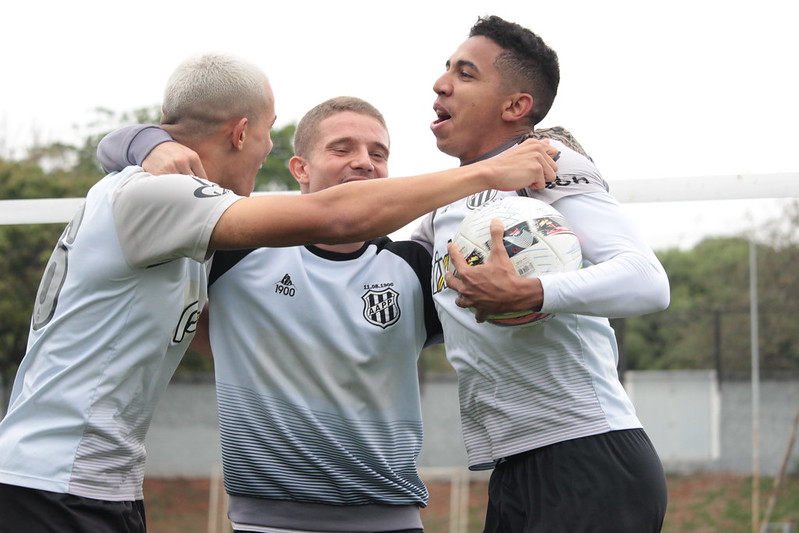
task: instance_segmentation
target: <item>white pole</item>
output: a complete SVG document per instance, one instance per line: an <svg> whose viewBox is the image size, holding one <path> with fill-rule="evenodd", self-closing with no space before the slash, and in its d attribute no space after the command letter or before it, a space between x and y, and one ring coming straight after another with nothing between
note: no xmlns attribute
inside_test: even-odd
<svg viewBox="0 0 799 533"><path fill-rule="evenodd" d="M759 458L760 453L759 402L759 346L758 313L757 268L757 250L755 240L750 240L749 254L750 264L750 320L751 354L751 380L752 404L752 533L758 533L759 529L760 516L759 505L760 501L759 486L760 471Z"/></svg>

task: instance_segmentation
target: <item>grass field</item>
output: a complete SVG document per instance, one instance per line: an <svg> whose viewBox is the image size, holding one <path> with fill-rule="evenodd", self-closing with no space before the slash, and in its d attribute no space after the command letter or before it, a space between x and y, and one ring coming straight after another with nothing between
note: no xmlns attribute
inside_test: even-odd
<svg viewBox="0 0 799 533"><path fill-rule="evenodd" d="M746 533L752 531L751 522L752 511L751 496L752 483L749 477L724 474L669 476L669 504L663 533ZM208 479L171 479L149 478L145 481L145 493L149 533L217 532L209 531L208 520L210 483ZM430 506L422 511L426 533L449 533L450 504L450 486L448 482L429 482ZM799 476L793 475L784 479L778 494L771 522L788 522L793 524L792 532L799 532ZM485 505L486 484L472 481L469 491L469 517L468 532L480 533ZM759 511L764 512L772 489L772 479L762 479L760 486L761 502Z"/></svg>

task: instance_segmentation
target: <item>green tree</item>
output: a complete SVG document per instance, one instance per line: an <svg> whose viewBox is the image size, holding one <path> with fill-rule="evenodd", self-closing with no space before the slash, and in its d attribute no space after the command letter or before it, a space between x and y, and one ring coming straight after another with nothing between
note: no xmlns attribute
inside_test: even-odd
<svg viewBox="0 0 799 533"><path fill-rule="evenodd" d="M625 319L624 349L629 369L718 369L724 378L748 377L751 368L749 260L749 241L742 238L714 238L704 240L689 251L672 249L658 254L669 276L671 287L671 305L661 313ZM799 209L795 202L779 220L780 224L765 233L768 237L757 245L761 371L764 377L795 376L799 371L799 336L794 325L799 311L799 275L795 267L799 254L796 229L799 225Z"/></svg>
<svg viewBox="0 0 799 533"><path fill-rule="evenodd" d="M759 326L762 331L760 347L762 363L770 376L779 376L796 375L799 368L799 336L796 326L799 315L799 277L796 266L799 262L799 200L793 200L778 219L767 229L772 245L768 247L759 247L758 260L759 313L760 317Z"/></svg>
<svg viewBox="0 0 799 533"><path fill-rule="evenodd" d="M296 124L290 124L282 128L273 130L271 134L273 145L271 153L256 175L255 191L286 191L299 190L299 184L289 171L288 162L294 153L293 144L293 139L296 128Z"/></svg>

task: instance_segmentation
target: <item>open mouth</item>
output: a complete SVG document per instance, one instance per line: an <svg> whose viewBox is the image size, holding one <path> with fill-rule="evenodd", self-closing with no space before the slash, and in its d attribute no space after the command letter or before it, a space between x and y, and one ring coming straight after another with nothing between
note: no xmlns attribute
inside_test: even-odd
<svg viewBox="0 0 799 533"><path fill-rule="evenodd" d="M442 112L442 113L437 112L437 117L433 124L439 124L451 119L451 115Z"/></svg>
<svg viewBox="0 0 799 533"><path fill-rule="evenodd" d="M439 104L435 104L433 107L435 113L437 117L433 123L433 126L438 125L451 119L452 117L448 109L445 108Z"/></svg>

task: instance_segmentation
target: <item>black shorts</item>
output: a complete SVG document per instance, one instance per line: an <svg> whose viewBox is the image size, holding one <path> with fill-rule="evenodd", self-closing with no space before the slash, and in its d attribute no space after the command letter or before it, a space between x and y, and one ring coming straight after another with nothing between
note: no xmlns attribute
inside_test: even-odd
<svg viewBox="0 0 799 533"><path fill-rule="evenodd" d="M394 530L390 531L380 532L374 532L377 533L424 533L424 530L419 528L419 529ZM255 533L248 530L243 530L235 529L232 533Z"/></svg>
<svg viewBox="0 0 799 533"><path fill-rule="evenodd" d="M489 498L484 533L581 533L655 533L661 531L667 504L666 478L659 457L643 429L632 429L571 440L516 455L500 462L491 476L489 484Z"/></svg>
<svg viewBox="0 0 799 533"><path fill-rule="evenodd" d="M0 484L0 533L146 533L144 505L142 500L117 502L91 499L68 494L58 493L4 484Z"/></svg>

